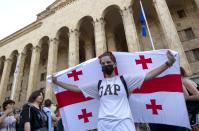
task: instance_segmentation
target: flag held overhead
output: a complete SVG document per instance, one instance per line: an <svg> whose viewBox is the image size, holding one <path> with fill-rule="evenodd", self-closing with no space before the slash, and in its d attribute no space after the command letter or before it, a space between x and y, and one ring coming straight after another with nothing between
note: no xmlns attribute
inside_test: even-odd
<svg viewBox="0 0 199 131"><path fill-rule="evenodd" d="M190 128L190 126L182 88L182 84L181 79L179 68L179 57L176 52L172 51L176 59L174 65L155 78L151 80L145 81L140 89L135 89L129 98L129 101L134 121L138 123L155 123L171 125L183 127ZM72 131L82 131L94 129L97 127L99 104L100 104L97 99L85 98L82 93L76 93L64 90L63 88L57 86L54 88L63 121L65 130ZM156 50L154 51L138 52L134 53L116 52L113 53L117 60L117 71L118 75L122 75L127 74L134 75L138 73L146 73L155 68L159 66L161 61L167 60L166 52L169 50ZM104 79L104 77L98 58L93 59L85 62L75 67L59 72L55 75L59 81L71 84L75 84L80 87L94 81L98 81ZM69 76L65 74L70 74Z"/></svg>

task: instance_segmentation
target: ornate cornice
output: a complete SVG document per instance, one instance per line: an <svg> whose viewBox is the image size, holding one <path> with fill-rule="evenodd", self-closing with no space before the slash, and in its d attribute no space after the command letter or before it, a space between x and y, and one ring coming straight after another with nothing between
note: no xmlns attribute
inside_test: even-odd
<svg viewBox="0 0 199 131"><path fill-rule="evenodd" d="M72 3L78 0L56 0L55 2L46 8L47 9L43 11L37 15L37 19L36 21L21 29L10 35L6 37L1 40L0 41L0 47L1 47L6 44L24 35L25 34L26 34L38 28L42 25L42 22L40 20L45 18L55 13L56 11L61 9L67 5L71 4Z"/></svg>
<svg viewBox="0 0 199 131"><path fill-rule="evenodd" d="M6 37L1 40L0 41L0 47L18 38L24 35L25 34L26 34L38 28L42 25L42 22L36 22L38 21L34 22L23 28L10 35Z"/></svg>
<svg viewBox="0 0 199 131"><path fill-rule="evenodd" d="M56 11L61 9L66 6L74 2L75 1L77 0L68 0L62 1L58 0L56 1L52 4L46 8L47 9L41 12L42 13L37 14L37 20L40 20L45 18L55 13Z"/></svg>

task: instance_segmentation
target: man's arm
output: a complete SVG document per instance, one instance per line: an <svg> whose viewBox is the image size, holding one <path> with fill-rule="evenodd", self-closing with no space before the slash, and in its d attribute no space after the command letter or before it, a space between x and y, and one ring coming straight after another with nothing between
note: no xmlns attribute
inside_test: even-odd
<svg viewBox="0 0 199 131"><path fill-rule="evenodd" d="M81 91L78 87L78 86L65 83L61 82L62 81L57 81L56 77L52 77L52 82L57 85L61 87L70 91L77 92L81 92Z"/></svg>
<svg viewBox="0 0 199 131"><path fill-rule="evenodd" d="M170 67L171 67L176 60L170 51L168 51L167 54L168 61L167 61L163 64L151 71L146 74L145 80L149 80L154 78Z"/></svg>
<svg viewBox="0 0 199 131"><path fill-rule="evenodd" d="M24 131L31 131L31 129L30 122L26 122L24 125Z"/></svg>
<svg viewBox="0 0 199 131"><path fill-rule="evenodd" d="M0 123L1 125L7 116L7 114L5 112L4 115L3 113L1 117L0 115Z"/></svg>
<svg viewBox="0 0 199 131"><path fill-rule="evenodd" d="M52 120L56 122L57 122L57 118L54 112L52 112Z"/></svg>
<svg viewBox="0 0 199 131"><path fill-rule="evenodd" d="M184 95L186 101L188 99L186 98L190 95L189 94L185 86L182 84L183 88L183 91Z"/></svg>
<svg viewBox="0 0 199 131"><path fill-rule="evenodd" d="M186 99L186 100L191 101L199 101L199 95L194 95L190 96L190 94Z"/></svg>
<svg viewBox="0 0 199 131"><path fill-rule="evenodd" d="M184 86L186 90L187 90L193 95L189 95L189 93L186 97L185 96L186 100L191 101L199 101L199 90L198 92L197 88L193 83L193 81L189 80L185 80L183 83Z"/></svg>
<svg viewBox="0 0 199 131"><path fill-rule="evenodd" d="M83 93L84 96L87 97L97 98L97 100L99 96L98 91L97 84L99 84L95 81L89 82L82 86L81 87L81 88L75 85L73 85L65 83L58 81L57 80L55 77L52 77L52 82L57 85L64 88L65 89L70 90L68 91L79 92Z"/></svg>

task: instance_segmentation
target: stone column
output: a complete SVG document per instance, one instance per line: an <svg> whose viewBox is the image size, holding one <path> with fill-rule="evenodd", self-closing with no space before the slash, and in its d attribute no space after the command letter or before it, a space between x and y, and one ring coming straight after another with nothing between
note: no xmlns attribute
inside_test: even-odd
<svg viewBox="0 0 199 131"><path fill-rule="evenodd" d="M79 31L76 29L72 30L71 30L68 35L69 35L69 55L68 53L69 59L69 67L75 66L75 65L79 64Z"/></svg>
<svg viewBox="0 0 199 131"><path fill-rule="evenodd" d="M23 52L19 54L17 60L17 62L14 74L14 78L12 88L11 94L11 98L12 100L16 100L17 94L19 94L20 86L21 88L21 83L23 75L23 72L25 61L26 56L24 52Z"/></svg>
<svg viewBox="0 0 199 131"><path fill-rule="evenodd" d="M94 53L92 43L93 42L89 39L85 39L85 54L86 60L88 60L94 57Z"/></svg>
<svg viewBox="0 0 199 131"><path fill-rule="evenodd" d="M47 76L52 74L53 73L57 72L56 71L57 63L58 47L58 41L55 37L54 39L51 39L49 45L48 57L47 72ZM51 84L49 84L46 80L46 91L45 96L46 98L44 99L49 99L53 100L53 95L52 88L53 88Z"/></svg>
<svg viewBox="0 0 199 131"><path fill-rule="evenodd" d="M174 23L172 19L171 15L169 11L169 9L165 0L153 0L154 5L159 18L160 22L161 25L167 42L169 48L178 52L180 56L181 64L185 69L189 75L191 74L191 70L187 60L187 58L184 51L180 40Z"/></svg>
<svg viewBox="0 0 199 131"><path fill-rule="evenodd" d="M199 0L194 0L197 7L199 10Z"/></svg>
<svg viewBox="0 0 199 131"><path fill-rule="evenodd" d="M105 22L103 18L99 18L101 19L96 19L95 23L94 21L94 26L95 42L96 52L96 56L98 56L105 52L106 51L107 51L106 41L105 30Z"/></svg>
<svg viewBox="0 0 199 131"><path fill-rule="evenodd" d="M3 64L3 59L0 58L0 70Z"/></svg>
<svg viewBox="0 0 199 131"><path fill-rule="evenodd" d="M12 58L7 58L4 63L4 67L1 80L0 87L0 102L3 102L5 98L4 99L5 95L7 88L9 80L9 78L10 74L13 61Z"/></svg>
<svg viewBox="0 0 199 131"><path fill-rule="evenodd" d="M3 69L3 59L0 59L0 70ZM0 74L0 82L1 84L1 80L2 74Z"/></svg>
<svg viewBox="0 0 199 131"><path fill-rule="evenodd" d="M116 51L117 50L116 47L116 43L114 33L110 30L108 31L106 37L107 35L107 42L108 50L111 51Z"/></svg>
<svg viewBox="0 0 199 131"><path fill-rule="evenodd" d="M139 41L136 28L133 16L132 8L130 7L126 8L125 7L122 11L121 9L121 13L123 21L124 27L126 38L128 49L129 53L130 52L140 51L140 48Z"/></svg>
<svg viewBox="0 0 199 131"><path fill-rule="evenodd" d="M40 53L41 47L37 46L35 46L34 48L33 46L31 61L30 70L28 84L27 94L26 99L28 99L33 90L33 88L36 88L36 84L38 76L38 70L40 57Z"/></svg>

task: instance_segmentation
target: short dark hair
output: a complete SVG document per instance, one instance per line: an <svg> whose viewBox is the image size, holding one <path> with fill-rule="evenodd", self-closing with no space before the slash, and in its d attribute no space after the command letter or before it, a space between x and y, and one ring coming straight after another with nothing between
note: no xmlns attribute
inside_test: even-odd
<svg viewBox="0 0 199 131"><path fill-rule="evenodd" d="M37 90L33 92L32 93L29 98L28 101L28 102L33 103L36 99L39 95L40 96L41 93L43 97L45 96L44 95L42 91L41 90ZM43 99L44 99L45 98L43 98Z"/></svg>
<svg viewBox="0 0 199 131"><path fill-rule="evenodd" d="M106 52L105 52L101 55L98 57L100 61L101 64L101 58L105 56L109 56L114 63L116 63L116 59L114 55L113 56L112 52L108 51Z"/></svg>
<svg viewBox="0 0 199 131"><path fill-rule="evenodd" d="M4 101L2 105L4 111L5 109L6 111L6 106L9 104L15 104L15 101L11 100L7 100L5 101Z"/></svg>
<svg viewBox="0 0 199 131"><path fill-rule="evenodd" d="M180 72L183 77L187 76L186 75L186 73L183 67L180 67Z"/></svg>
<svg viewBox="0 0 199 131"><path fill-rule="evenodd" d="M50 107L52 103L53 102L49 99L46 99L44 103L45 108L46 107Z"/></svg>

